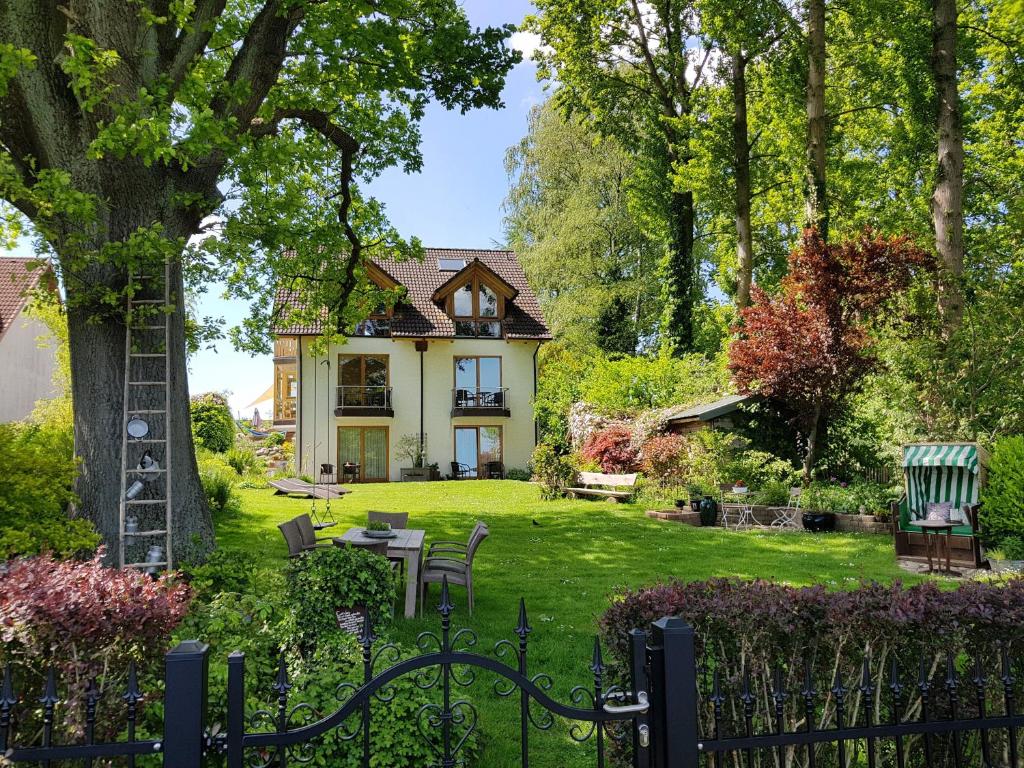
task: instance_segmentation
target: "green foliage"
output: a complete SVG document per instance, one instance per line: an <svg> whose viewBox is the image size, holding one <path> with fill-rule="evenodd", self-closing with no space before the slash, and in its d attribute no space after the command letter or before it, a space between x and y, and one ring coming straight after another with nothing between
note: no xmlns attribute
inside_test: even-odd
<svg viewBox="0 0 1024 768"><path fill-rule="evenodd" d="M527 469L513 467L506 469L505 478L509 480L521 481L526 482L530 481L532 476L530 471Z"/></svg>
<svg viewBox="0 0 1024 768"><path fill-rule="evenodd" d="M225 396L219 393L209 392L193 396L190 403L190 409L193 435L197 446L219 453L227 452L234 444L235 425Z"/></svg>
<svg viewBox="0 0 1024 768"><path fill-rule="evenodd" d="M238 500L235 491L238 484L238 476L233 466L229 464L224 454L218 454L202 448L197 450L197 459L202 486L212 512L217 514L237 510Z"/></svg>
<svg viewBox="0 0 1024 768"><path fill-rule="evenodd" d="M993 545L1000 544L1009 537L1024 537L1024 436L1003 437L993 445L988 470L988 481L981 491L982 506L978 516L985 542Z"/></svg>
<svg viewBox="0 0 1024 768"><path fill-rule="evenodd" d="M266 447L275 447L285 443L285 435L280 432L270 432L263 440L263 445Z"/></svg>
<svg viewBox="0 0 1024 768"><path fill-rule="evenodd" d="M540 482L542 499L553 499L561 495L561 490L572 482L575 475L576 470L570 457L559 452L558 446L542 441L535 448L532 454L531 463L533 474Z"/></svg>
<svg viewBox="0 0 1024 768"><path fill-rule="evenodd" d="M101 540L89 520L68 519L68 507L75 499L72 487L77 475L77 465L62 430L34 425L0 424L0 509L0 559L50 552L59 558L90 556Z"/></svg>
<svg viewBox="0 0 1024 768"><path fill-rule="evenodd" d="M801 498L801 507L808 510L832 512L842 514L858 514L862 506L866 514L882 514L887 512L891 499L900 494L894 494L893 490L877 484L866 481L856 481L848 484L844 483L816 481L805 488Z"/></svg>
<svg viewBox="0 0 1024 768"><path fill-rule="evenodd" d="M337 629L336 610L367 609L375 626L385 626L390 623L395 596L393 572L386 557L373 554L359 547L327 547L316 549L289 563L288 602L294 613L296 636L303 648L314 648L320 638Z"/></svg>
<svg viewBox="0 0 1024 768"><path fill-rule="evenodd" d="M258 472L264 468L264 464L258 456L251 449L243 447L233 447L226 452L225 460L236 473L241 476Z"/></svg>

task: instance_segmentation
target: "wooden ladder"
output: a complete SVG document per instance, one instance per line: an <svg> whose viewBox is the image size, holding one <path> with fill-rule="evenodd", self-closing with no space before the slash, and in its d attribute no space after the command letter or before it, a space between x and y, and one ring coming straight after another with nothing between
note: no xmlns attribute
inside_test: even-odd
<svg viewBox="0 0 1024 768"><path fill-rule="evenodd" d="M167 570L172 569L172 496L169 358L170 343L171 271L169 259L164 263L163 274L130 274L125 327L125 372L123 409L119 527L119 567ZM142 417L151 427L143 438L130 437L127 424L135 417ZM149 547L161 543L163 547L163 559L146 563ZM159 464L159 469L141 469L140 463L146 449ZM137 479L144 483L144 489L132 499L127 498L128 490ZM135 530L127 530L128 517L136 517ZM134 557L141 552L143 557Z"/></svg>

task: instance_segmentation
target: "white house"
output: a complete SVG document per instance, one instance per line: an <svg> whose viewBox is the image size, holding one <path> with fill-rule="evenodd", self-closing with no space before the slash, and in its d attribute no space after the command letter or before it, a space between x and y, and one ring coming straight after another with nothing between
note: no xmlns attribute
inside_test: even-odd
<svg viewBox="0 0 1024 768"><path fill-rule="evenodd" d="M322 464L330 464L339 472L347 463L359 482L398 480L412 462L397 451L400 441L424 443L427 464L437 464L440 476L485 477L513 468L526 468L537 439L533 403L537 382L537 351L551 337L516 255L510 251L427 249L423 261L374 261L368 273L383 288L405 287L405 298L390 314L370 317L345 344L332 346L327 355L311 352L319 327L280 327L275 329L274 428L294 434L297 472L318 477ZM289 302L288 291L282 291L277 300Z"/></svg>
<svg viewBox="0 0 1024 768"><path fill-rule="evenodd" d="M25 312L32 291L41 285L51 290L55 288L52 270L32 259L1 257L0 262L0 423L23 419L31 413L37 400L54 396L53 375L56 367L55 348L41 345L39 339L51 334L45 324Z"/></svg>

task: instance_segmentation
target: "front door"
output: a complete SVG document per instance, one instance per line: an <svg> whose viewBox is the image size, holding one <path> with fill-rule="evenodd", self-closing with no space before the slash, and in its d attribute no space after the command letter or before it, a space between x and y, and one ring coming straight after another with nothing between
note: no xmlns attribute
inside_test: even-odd
<svg viewBox="0 0 1024 768"><path fill-rule="evenodd" d="M358 478L360 482L383 482L388 480L388 467L389 463L388 448L388 427L354 427L344 426L339 428L338 453L338 461L339 473L346 463L358 464L360 468Z"/></svg>

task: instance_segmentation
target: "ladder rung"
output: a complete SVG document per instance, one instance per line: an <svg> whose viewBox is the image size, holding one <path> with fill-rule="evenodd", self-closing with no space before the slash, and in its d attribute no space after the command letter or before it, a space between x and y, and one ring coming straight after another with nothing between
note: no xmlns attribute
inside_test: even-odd
<svg viewBox="0 0 1024 768"><path fill-rule="evenodd" d="M147 438L141 439L129 438L130 442L128 444L147 443L161 444L166 442L166 439L162 438Z"/></svg>
<svg viewBox="0 0 1024 768"><path fill-rule="evenodd" d="M124 504L131 505L151 505L166 504L168 501L161 499L157 499L153 500L126 500Z"/></svg>
<svg viewBox="0 0 1024 768"><path fill-rule="evenodd" d="M129 303L130 306L139 305L147 305L164 304L166 303L164 299L140 299L138 300L130 300Z"/></svg>
<svg viewBox="0 0 1024 768"><path fill-rule="evenodd" d="M142 358L162 358L167 356L166 353L130 353L129 357Z"/></svg>
<svg viewBox="0 0 1024 768"><path fill-rule="evenodd" d="M166 326L162 325L147 325L143 326L135 326L130 329L134 331L147 330L166 330Z"/></svg>
<svg viewBox="0 0 1024 768"><path fill-rule="evenodd" d="M143 386L164 385L168 383L165 381L128 381L129 385L134 386Z"/></svg>
<svg viewBox="0 0 1024 768"><path fill-rule="evenodd" d="M158 469L146 469L130 468L125 470L127 473L150 474L162 473L166 473L168 471L164 468Z"/></svg>
<svg viewBox="0 0 1024 768"><path fill-rule="evenodd" d="M124 535L127 536L134 536L141 537L146 536L165 535L167 530L149 530L147 531L125 532Z"/></svg>
<svg viewBox="0 0 1024 768"><path fill-rule="evenodd" d="M151 563L147 562L142 562L138 563L131 563L124 566L127 568L138 568L161 567L166 567L167 563L165 562L155 562Z"/></svg>
<svg viewBox="0 0 1024 768"><path fill-rule="evenodd" d="M133 414L162 414L167 412L162 409L153 409L143 410L129 409L126 413Z"/></svg>

